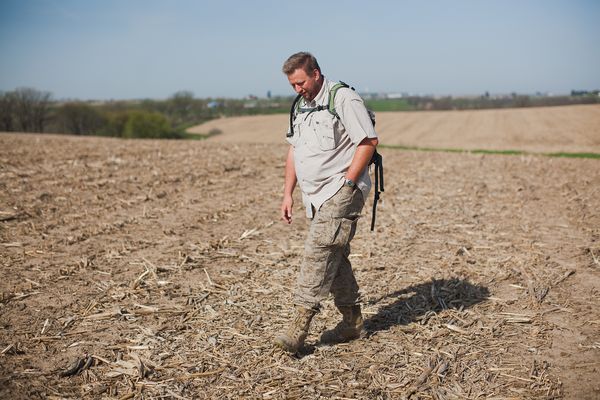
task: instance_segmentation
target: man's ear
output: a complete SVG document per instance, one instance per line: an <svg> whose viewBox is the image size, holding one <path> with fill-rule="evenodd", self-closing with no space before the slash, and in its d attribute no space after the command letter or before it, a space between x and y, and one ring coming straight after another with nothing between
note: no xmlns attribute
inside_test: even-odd
<svg viewBox="0 0 600 400"><path fill-rule="evenodd" d="M318 69L314 69L313 74L313 75L315 79L315 80L319 81L321 77L321 74L319 70Z"/></svg>

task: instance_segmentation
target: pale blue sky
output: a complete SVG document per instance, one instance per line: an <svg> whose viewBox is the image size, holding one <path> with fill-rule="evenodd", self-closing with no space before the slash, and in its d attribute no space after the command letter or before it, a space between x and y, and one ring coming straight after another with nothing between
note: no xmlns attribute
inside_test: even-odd
<svg viewBox="0 0 600 400"><path fill-rule="evenodd" d="M73 0L1 0L0 5L0 92L24 86L51 91L55 98L106 99L165 98L180 90L190 90L198 97L242 97L249 94L264 96L269 89L274 94L292 95L291 91L280 65L292 52L309 50L317 57L325 75L332 79L343 80L364 91L453 94L553 92L566 94L572 89L600 89L600 0L555 0L353 1L241 1Z"/></svg>

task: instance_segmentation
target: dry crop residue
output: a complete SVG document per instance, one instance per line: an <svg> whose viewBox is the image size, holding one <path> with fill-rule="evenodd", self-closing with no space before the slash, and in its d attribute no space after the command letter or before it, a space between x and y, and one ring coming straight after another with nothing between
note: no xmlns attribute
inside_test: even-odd
<svg viewBox="0 0 600 400"><path fill-rule="evenodd" d="M209 142L131 140L2 134L0 138L0 324L0 397L19 399L46 398L265 398L346 398L369 399L422 398L563 398L592 399L600 396L597 378L600 365L600 170L598 160L515 156L410 152L384 149L386 184L375 233L369 232L370 198L351 252L364 299L369 337L338 346L320 346L319 333L339 320L330 300L318 315L301 358L287 356L272 346L272 338L284 327L292 312L290 292L301 257L306 224L298 196L294 223L290 227L278 222L285 145L235 144Z"/></svg>

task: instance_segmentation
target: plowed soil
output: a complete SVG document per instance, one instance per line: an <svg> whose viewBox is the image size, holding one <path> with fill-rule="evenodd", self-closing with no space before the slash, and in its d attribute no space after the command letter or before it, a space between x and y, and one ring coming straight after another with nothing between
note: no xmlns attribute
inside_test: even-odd
<svg viewBox="0 0 600 400"><path fill-rule="evenodd" d="M289 356L274 348L271 342L292 316L291 292L301 258L307 224L297 190L295 221L289 226L278 221L286 146L280 142L286 119L274 129L278 144L226 142L228 131L208 141L157 141L18 134L0 134L0 398L213 399L223 398L448 399L476 398L597 399L600 393L600 160L551 157L405 151L383 148L386 181L375 232L369 232L371 198L367 202L351 254L364 301L367 337L343 345L320 345L319 334L340 318L329 300L315 320L302 354ZM555 136L536 137L535 151L595 150L599 144L597 131L562 148ZM240 129L240 137L264 138L260 133ZM566 126L583 126L591 122L568 120ZM457 145L483 147L471 139ZM383 143L397 140L382 133ZM598 108L584 108L597 118ZM572 112L556 108L552 115Z"/></svg>

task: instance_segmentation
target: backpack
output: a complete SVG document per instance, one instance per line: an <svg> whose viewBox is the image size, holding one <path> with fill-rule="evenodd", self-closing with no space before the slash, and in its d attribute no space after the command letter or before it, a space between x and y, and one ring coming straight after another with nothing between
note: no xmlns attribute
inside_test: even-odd
<svg viewBox="0 0 600 400"><path fill-rule="evenodd" d="M299 103L302 96L298 93L292 104L290 111L290 120L289 131L286 137L291 137L294 135L293 126L294 117L299 113L321 111L326 110L339 120L339 116L336 111L334 102L337 91L342 88L356 89L341 81L340 81L329 90L328 102L326 106L321 105L311 108L301 108ZM375 150L372 157L367 166L374 165L374 175L375 183L374 198L372 210L371 231L374 230L376 215L376 207L380 197L380 192L384 192L383 161L383 157ZM371 122L375 127L375 115L371 110L367 109Z"/></svg>

